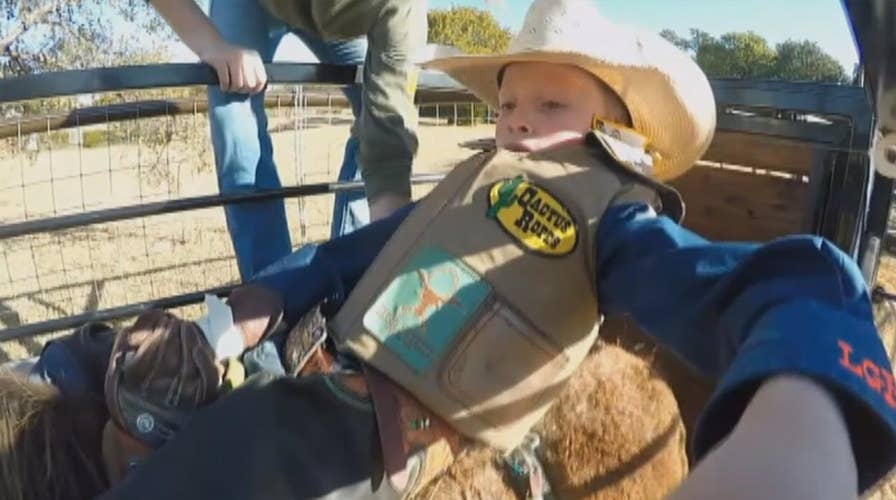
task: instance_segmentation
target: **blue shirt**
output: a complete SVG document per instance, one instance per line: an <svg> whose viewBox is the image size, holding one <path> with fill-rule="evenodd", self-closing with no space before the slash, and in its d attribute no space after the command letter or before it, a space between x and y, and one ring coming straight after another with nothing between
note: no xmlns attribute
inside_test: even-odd
<svg viewBox="0 0 896 500"><path fill-rule="evenodd" d="M797 374L809 377L829 390L839 404L848 427L859 472L860 491L866 491L896 464L896 388L887 356L874 325L870 299L862 275L852 259L822 237L804 235L785 237L765 244L709 242L642 204L612 206L604 215L597 232L598 293L603 315L628 314L649 334L703 374L718 380L717 387L701 418L692 444L698 460L731 431L755 391L763 381L777 374ZM346 296L411 209L411 205L391 217L322 244L307 246L261 272L253 281L279 290L284 296L287 320L293 322L325 297L337 305Z"/></svg>

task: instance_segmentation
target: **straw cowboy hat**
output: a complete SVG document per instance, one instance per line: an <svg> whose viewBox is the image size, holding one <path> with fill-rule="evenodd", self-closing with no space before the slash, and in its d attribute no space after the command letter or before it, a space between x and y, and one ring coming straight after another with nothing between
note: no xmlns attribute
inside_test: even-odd
<svg viewBox="0 0 896 500"><path fill-rule="evenodd" d="M466 55L433 59L423 64L426 68L439 70L449 75L491 106L498 107L498 75L502 68L513 62L545 62L574 65L592 73L616 92L627 107L632 119L634 128L649 140L648 151L653 158L653 175L662 180L674 178L692 166L708 148L714 132L716 121L715 101L707 78L691 57L657 35L612 23L600 14L592 0L535 0L529 8L522 28L505 54L482 56Z"/></svg>

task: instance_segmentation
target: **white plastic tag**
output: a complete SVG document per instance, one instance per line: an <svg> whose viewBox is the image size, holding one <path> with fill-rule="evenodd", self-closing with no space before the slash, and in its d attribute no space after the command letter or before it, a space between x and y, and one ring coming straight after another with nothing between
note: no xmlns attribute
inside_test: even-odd
<svg viewBox="0 0 896 500"><path fill-rule="evenodd" d="M215 353L217 360L239 357L245 349L244 338L238 327L234 324L232 312L230 306L215 295L205 294L205 303L207 314L196 321Z"/></svg>

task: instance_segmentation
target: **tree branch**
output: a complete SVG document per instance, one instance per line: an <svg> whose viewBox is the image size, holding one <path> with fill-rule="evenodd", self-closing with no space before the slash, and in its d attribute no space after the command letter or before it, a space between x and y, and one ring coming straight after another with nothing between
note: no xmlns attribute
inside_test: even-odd
<svg viewBox="0 0 896 500"><path fill-rule="evenodd" d="M0 37L0 53L7 53L10 46L33 25L40 22L48 16L62 4L62 0L54 0L37 8L28 14L23 16L21 20L6 34Z"/></svg>

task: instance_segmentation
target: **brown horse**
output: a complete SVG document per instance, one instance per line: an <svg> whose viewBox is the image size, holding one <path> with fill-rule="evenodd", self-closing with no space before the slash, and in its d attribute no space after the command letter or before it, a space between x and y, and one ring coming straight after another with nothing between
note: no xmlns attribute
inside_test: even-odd
<svg viewBox="0 0 896 500"><path fill-rule="evenodd" d="M541 437L540 458L555 498L570 499L644 499L661 498L673 490L687 474L688 468L685 441L685 431L673 392L655 371L650 357L637 356L617 345L601 341L594 348L535 431ZM507 481L499 454L483 446L469 451L417 496L416 500L443 499L514 499L519 498Z"/></svg>
<svg viewBox="0 0 896 500"><path fill-rule="evenodd" d="M97 398L77 398L63 396L52 386L27 380L19 375L4 371L0 373L0 498L7 500L52 500L93 498L102 492L108 485L101 458L101 438L103 426L108 416L104 402Z"/></svg>

